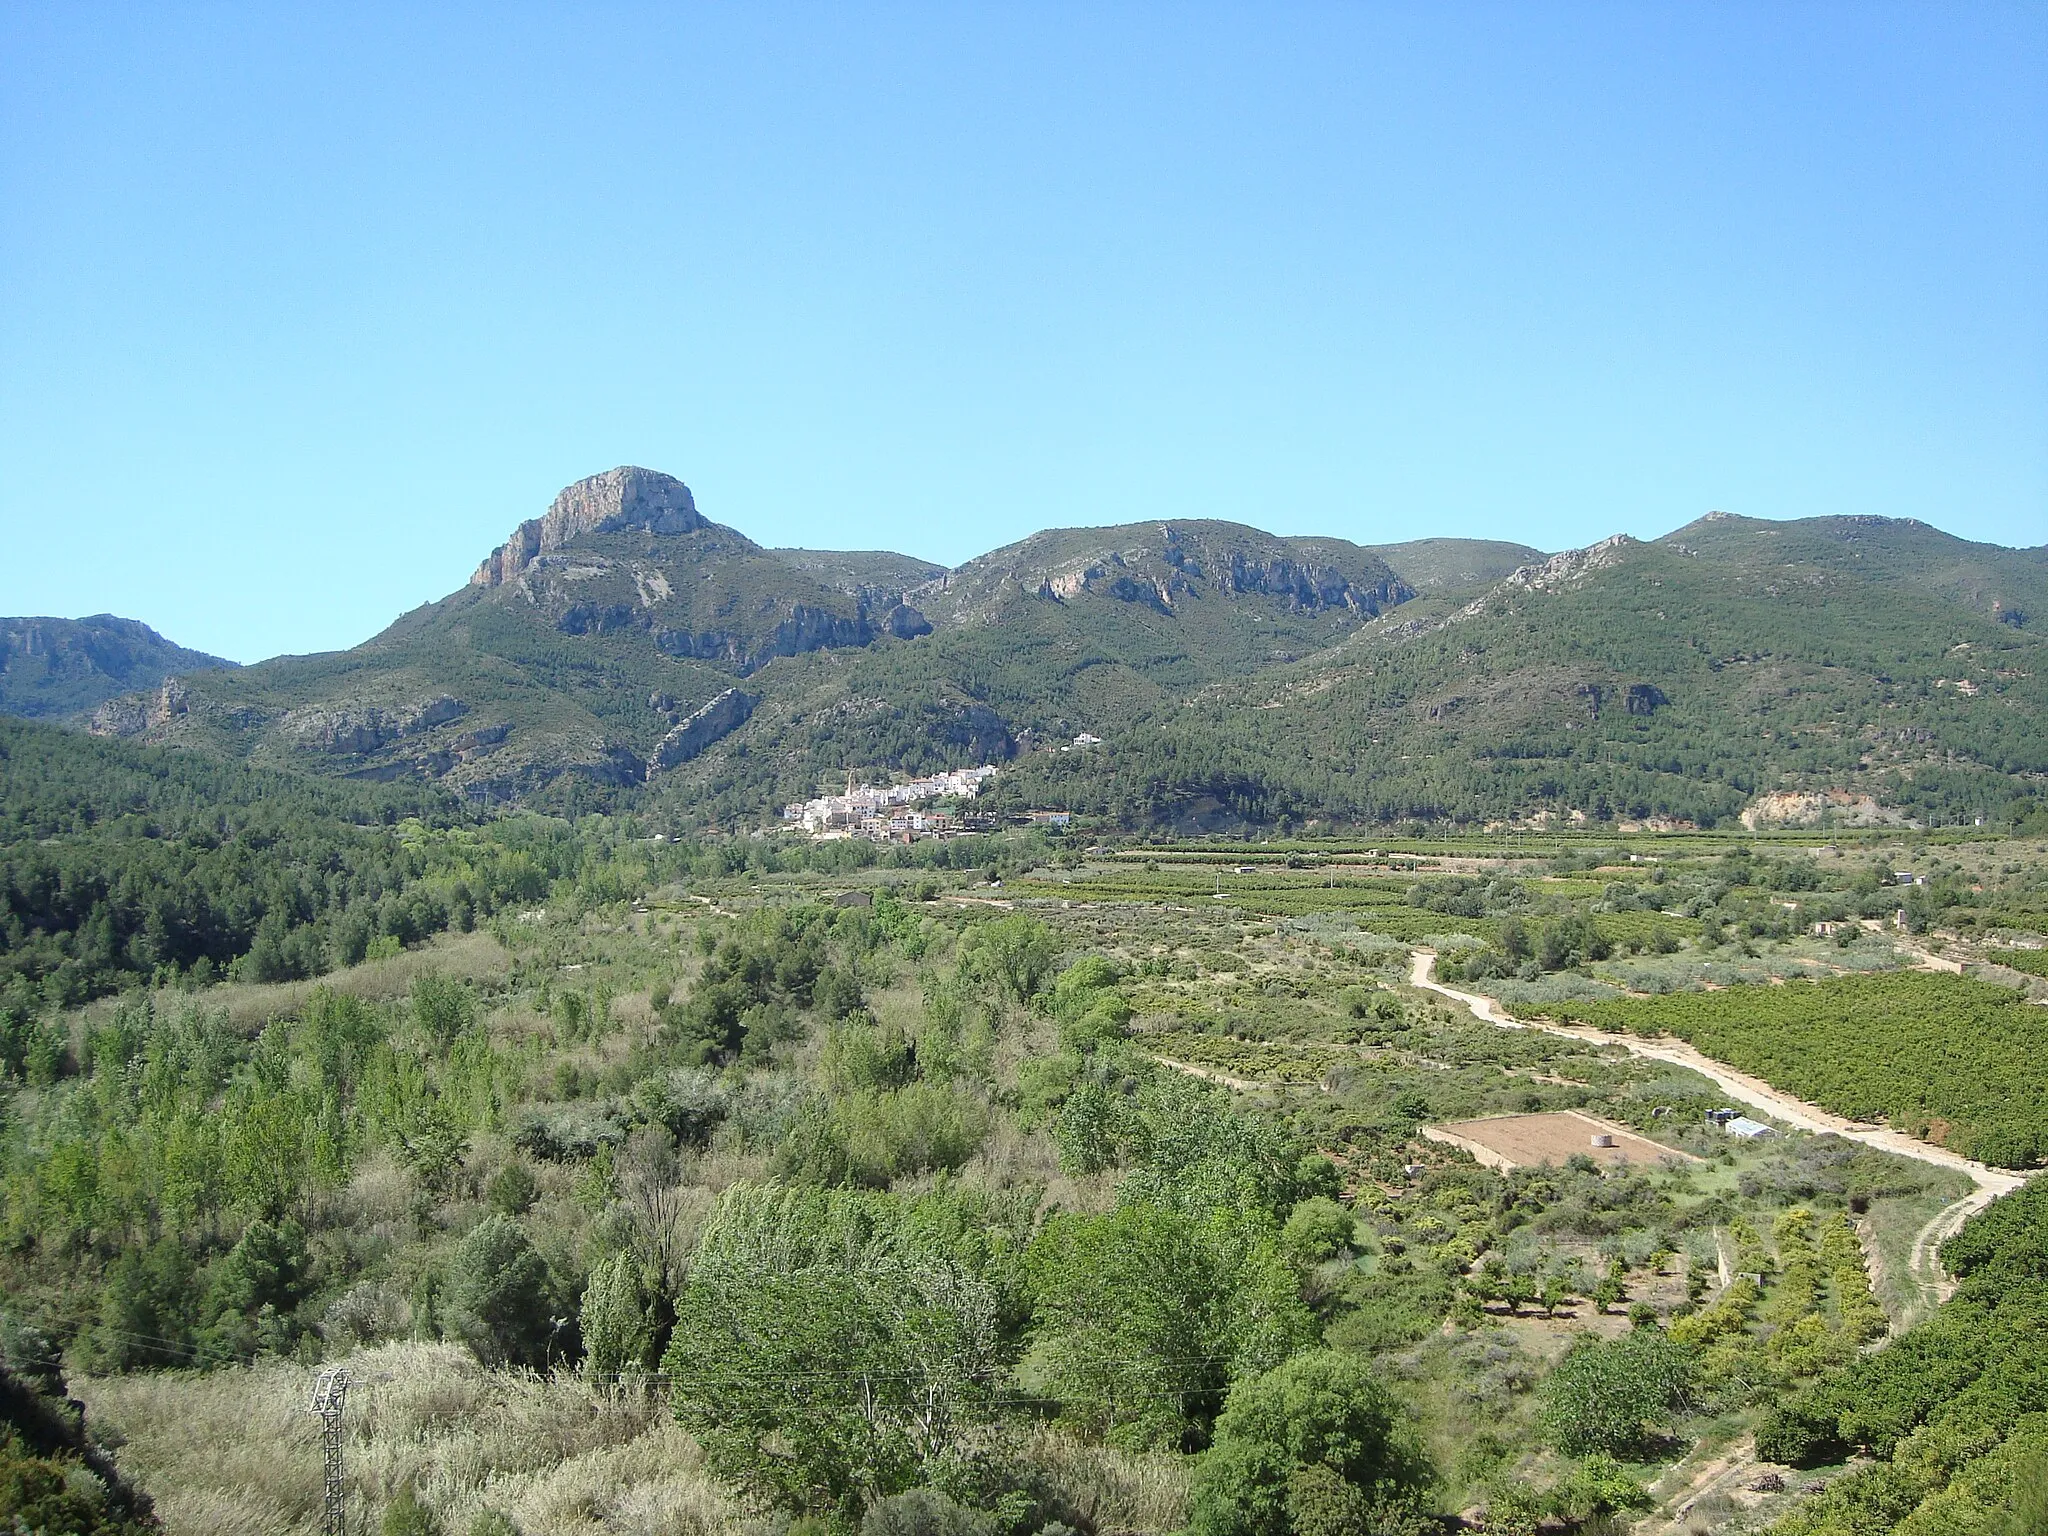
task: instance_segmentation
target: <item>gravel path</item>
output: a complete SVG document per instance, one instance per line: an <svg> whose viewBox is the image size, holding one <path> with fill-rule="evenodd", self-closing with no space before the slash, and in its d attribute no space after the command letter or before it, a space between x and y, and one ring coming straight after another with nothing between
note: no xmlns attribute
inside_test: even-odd
<svg viewBox="0 0 2048 1536"><path fill-rule="evenodd" d="M1635 1055L1688 1068L1714 1081L1732 1098L1804 1130L1837 1134L1879 1149L1969 1176L1973 1189L1938 1212L1916 1236L1910 1259L1911 1278L1933 1305L1947 1299L1956 1284L1940 1265L1938 1246L1978 1210L2025 1182L2026 1175L1995 1169L1889 1129L1854 1123L1711 1059L1686 1044L1666 1038L1653 1041L1539 1020L1514 1020L1494 1000L1446 986L1434 980L1435 952L1417 949L1412 957L1411 984L1454 1001L1481 1021L1498 1027L1536 1029L1593 1045L1620 1046ZM1742 1443L1699 1465L1673 1467L1658 1495L1665 1510L1635 1527L1640 1536L1674 1536L1685 1527L1685 1514L1700 1499L1713 1492L1736 1493L1759 1469L1746 1436ZM1954 962L1920 952L1918 957L1931 968L1961 970ZM1726 1250L1721 1254L1722 1282L1728 1283Z"/></svg>
<svg viewBox="0 0 2048 1536"><path fill-rule="evenodd" d="M1732 1098L1803 1130L1836 1134L1880 1150L1963 1174L1972 1180L1974 1189L1939 1212L1916 1237L1911 1260L1913 1278L1937 1303L1953 1291L1954 1282L1939 1266L1938 1245L1967 1219L1997 1197L2020 1187L2028 1176L1988 1166L1888 1128L1852 1122L1703 1055L1688 1044L1667 1038L1650 1040L1543 1020L1515 1020L1495 1000L1446 986L1434 979L1435 952L1419 948L1413 955L1410 982L1417 987L1453 1000L1482 1021L1499 1027L1534 1029L1597 1046L1619 1046L1638 1056L1688 1068L1714 1081Z"/></svg>

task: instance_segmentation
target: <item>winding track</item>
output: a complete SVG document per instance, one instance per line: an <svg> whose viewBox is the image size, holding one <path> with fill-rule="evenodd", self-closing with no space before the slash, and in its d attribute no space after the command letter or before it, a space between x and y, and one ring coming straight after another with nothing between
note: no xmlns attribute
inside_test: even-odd
<svg viewBox="0 0 2048 1536"><path fill-rule="evenodd" d="M1970 1217L1999 1196L2021 1187L2027 1175L1992 1168L1893 1130L1853 1122L1713 1060L1688 1045L1667 1038L1652 1041L1544 1021L1514 1019L1492 999L1449 987L1434 980L1435 951L1419 948L1413 953L1410 980L1414 986L1451 999L1484 1023L1510 1029L1534 1029L1597 1046L1620 1046L1635 1055L1687 1068L1717 1083L1729 1096L1798 1129L1835 1134L1880 1150L1967 1175L1973 1182L1972 1190L1937 1213L1915 1238L1909 1265L1914 1282L1937 1304L1954 1290L1954 1281L1939 1265L1938 1246Z"/></svg>

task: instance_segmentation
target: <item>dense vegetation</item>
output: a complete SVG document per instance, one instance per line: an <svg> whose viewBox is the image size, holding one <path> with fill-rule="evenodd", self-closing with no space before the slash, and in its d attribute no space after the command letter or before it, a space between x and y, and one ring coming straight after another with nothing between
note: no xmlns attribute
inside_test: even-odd
<svg viewBox="0 0 2048 1536"><path fill-rule="evenodd" d="M867 845L748 847L648 840L632 822L579 825L536 815L485 817L424 786L338 783L221 763L197 754L130 746L0 717L0 1073L21 1073L59 1047L30 1038L29 1021L40 1011L146 983L203 985L220 977L262 982L316 977L448 930L465 931L507 909L549 900L607 901L663 872L757 868L968 867L1016 857L975 840L889 851Z"/></svg>
<svg viewBox="0 0 2048 1536"><path fill-rule="evenodd" d="M146 1499L139 1498L85 1432L79 1406L64 1399L61 1380L38 1340L17 1336L9 1340L9 1357L26 1362L26 1372L0 1365L0 1520L10 1532L32 1532L39 1536L147 1536L158 1529Z"/></svg>
<svg viewBox="0 0 2048 1536"><path fill-rule="evenodd" d="M1768 1416L1757 1435L1760 1454L1799 1466L1839 1459L1853 1448L1876 1457L1879 1464L1840 1480L1807 1508L1774 1527L1774 1536L1829 1536L1835 1532L1904 1536L2000 1536L2041 1528L2048 1515L2048 1186L2037 1182L1991 1206L1942 1247L1943 1260L1962 1283L1936 1316L1884 1350L1835 1371Z"/></svg>
<svg viewBox="0 0 2048 1536"><path fill-rule="evenodd" d="M403 945L452 926L464 929L508 902L537 899L582 859L580 849L534 820L481 824L429 789L324 783L251 770L190 754L130 747L0 718L0 1002L18 1019L40 1000L59 1006L139 981L206 980L231 973L254 981L309 976L361 960L374 944Z"/></svg>
<svg viewBox="0 0 2048 1536"><path fill-rule="evenodd" d="M1536 588L1504 588L1471 617L1417 634L1371 632L1331 654L1205 693L1109 735L1109 752L1031 760L1027 796L1138 826L1185 819L1204 800L1243 822L1489 820L1543 807L1572 807L1597 820L1664 816L1715 826L1763 789L1859 784L1930 822L2000 820L2048 763L2042 678L2031 662L2038 639L1900 578L1920 552L1883 562L1867 529L1853 562L1820 540L1787 566L1756 524L1738 525L1707 559L1693 552L1691 528L1649 545L1622 546L1581 575ZM2014 582L2039 580L2015 565Z"/></svg>
<svg viewBox="0 0 2048 1536"><path fill-rule="evenodd" d="M266 899L326 871L303 971L259 966L263 917L210 970L114 964L68 991L27 958L78 945L93 916L22 938L0 1095L0 1365L65 1372L131 1446L174 1531L219 1526L199 1404L258 1385L286 1405L266 1462L304 1464L298 1368L351 1357L367 1376L365 1443L353 1493L410 1530L629 1529L620 1503L518 1485L512 1471L580 1446L588 1479L686 1478L657 1495L683 1528L993 1535L1189 1528L1220 1536L1428 1530L1448 1511L1484 1504L1491 1529L1582 1528L1649 1505L1658 1471L1731 1424L1805 1425L1804 1460L1893 1446L1985 1394L1938 1361L1899 1377L1936 1382L1881 1435L1842 1417L1885 1399L1857 1375L1901 1348L2026 1354L2028 1317L1984 1300L2035 1232L2003 1202L1948 1247L1966 1288L1933 1323L1866 1357L1913 1295L1905 1247L1955 1187L1949 1176L1823 1136L1735 1146L1704 1118L1722 1100L1704 1080L1606 1045L1483 1026L1408 985L1412 943L1431 938L1474 987L1519 988L1597 1012L1624 987L1669 993L1622 1008L1828 996L1978 998L2010 990L1897 973L1768 988L1742 982L1898 963L1854 915L1897 911L1904 854L1646 841L1647 852L1561 838L1545 857L1449 871L1423 849L1086 854L1038 834L897 847L761 838L656 840L633 820L468 815L393 787L306 784L27 729L10 848L69 857L74 888L203 890L215 855ZM1585 1156L1496 1172L1419 1133L1433 1122L1570 1108L1670 1147L1667 1164L1604 1170ZM1914 851L1921 927L2034 902L2037 865L1974 845ZM2000 1460L1958 1450L1919 1491L1995 1505L2033 1430L2014 1418ZM332 945L370 870L389 882L376 904L434 903L410 931L376 921L359 958ZM456 1421L528 1424L526 1448L417 1452ZM1898 1060L1945 1040L1951 1015L1934 1006L1884 1013ZM260 1522L310 1530L318 1482L309 1475ZM151 862L202 825L220 840L186 865Z"/></svg>
<svg viewBox="0 0 2048 1536"><path fill-rule="evenodd" d="M2048 1016L2010 988L1943 974L1913 973L1843 978L1781 988L1553 1005L1552 1011L1610 1029L1679 1036L1706 1053L1852 1119L1884 1121L1998 1167L2030 1167L2048 1158Z"/></svg>

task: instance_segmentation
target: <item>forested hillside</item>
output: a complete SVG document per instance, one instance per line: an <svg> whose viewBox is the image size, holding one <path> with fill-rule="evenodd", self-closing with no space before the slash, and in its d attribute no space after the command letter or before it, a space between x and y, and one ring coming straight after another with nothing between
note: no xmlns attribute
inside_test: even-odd
<svg viewBox="0 0 2048 1536"><path fill-rule="evenodd" d="M101 614L77 620L54 618L0 618L0 713L47 719L82 718L104 701L139 689L154 689L170 676L233 667L233 663L176 645L136 620Z"/></svg>
<svg viewBox="0 0 2048 1536"><path fill-rule="evenodd" d="M473 826L473 816L431 787L358 785L277 775L191 753L128 746L26 722L0 720L0 996L14 1031L43 1003L59 1006L139 981L208 980L231 974L263 981L310 975L359 960L379 941L396 945L469 922L501 901L544 891L558 857L527 825ZM10 1037L11 1067L31 1047Z"/></svg>
<svg viewBox="0 0 2048 1536"><path fill-rule="evenodd" d="M1033 763L1025 794L1141 824L1209 795L1249 821L1503 819L1543 806L1603 820L1663 817L1717 824L1763 790L1854 786L1927 821L1998 820L2048 772L2048 669L2017 600L2039 587L2039 553L1970 546L1919 526L1840 520L1790 536L1773 526L1714 518L1651 544L1617 541L1508 582L1466 609L1412 631L1395 614L1334 651L1276 675L1219 685L1112 737L1113 753ZM1954 600L1954 580L1925 550L1931 542L1979 562L1969 603Z"/></svg>
<svg viewBox="0 0 2048 1536"><path fill-rule="evenodd" d="M484 805L517 802L563 812L646 805L677 826L754 824L843 776L1005 762L1001 807L1074 809L1126 831L1477 823L1574 814L1597 821L1726 823L1763 794L1804 794L1932 824L2002 820L2048 776L2048 676L2036 617L2048 603L2048 555L1967 543L1918 523L1852 517L1777 524L1715 515L1648 544L1620 538L1547 560L1522 546L1447 539L1374 547L1203 520L1044 532L948 572L891 552L770 551L702 516L679 480L625 468L572 486L487 561L471 584L351 651L188 677L172 695L106 706L100 727L199 752L336 777L437 783ZM1087 754L1057 750L1084 732L1104 741Z"/></svg>
<svg viewBox="0 0 2048 1536"><path fill-rule="evenodd" d="M351 1366L351 1517L401 1530L1007 1536L1440 1532L1460 1510L1489 1531L1612 1533L1649 1510L1709 1509L1698 1527L1929 1533L1955 1509L1990 1518L2033 1476L2035 1194L1994 1205L1945 1250L1963 1290L1936 1311L1912 1262L1916 1235L1968 1186L1957 1174L1831 1137L1728 1138L1706 1115L1724 1100L1707 1079L1604 1043L1481 1024L1407 982L1418 940L1481 986L1557 996L1658 990L1705 1005L1771 979L1830 974L1890 1027L1900 1061L1942 1045L1911 1005L1936 979L1852 917L1906 856L1931 876L1924 913L1983 924L1949 951L1969 963L2008 952L2018 931L1989 917L2039 890L2039 848L1996 842L1861 851L1647 838L1625 848L1560 837L1555 855L1451 873L1419 853L1326 870L1276 850L1244 877L1228 846L1103 859L1039 834L894 847L781 838L650 842L630 819L403 817L345 824L427 850L414 886L437 891L455 858L535 861L467 931L399 939L311 985L171 976L69 1009L30 999L44 1055L0 1069L0 1363L58 1360L171 1532L318 1529L320 1463L301 1403L316 1364ZM204 783L175 773L189 758L87 743L98 766L45 769L46 828L100 822L114 787L169 819ZM1426 1128L1548 1123L1553 1151L1503 1169L1424 1132ZM328 786L301 803L312 823L390 787ZM240 769L215 792L251 807L278 781ZM1586 1133L1603 1127L1653 1154L1615 1162Z"/></svg>

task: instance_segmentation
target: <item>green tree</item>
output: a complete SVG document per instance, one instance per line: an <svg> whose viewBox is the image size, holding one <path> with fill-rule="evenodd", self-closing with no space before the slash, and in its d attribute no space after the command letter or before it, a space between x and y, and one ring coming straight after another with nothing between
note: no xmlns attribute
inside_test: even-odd
<svg viewBox="0 0 2048 1536"><path fill-rule="evenodd" d="M1100 1216L1056 1215L1033 1242L1026 1258L1038 1327L1033 1355L1069 1419L1121 1445L1173 1445L1213 1415L1232 1376L1269 1367L1313 1336L1314 1326L1269 1228L1254 1216L1225 1209L1206 1219L1137 1201Z"/></svg>
<svg viewBox="0 0 2048 1536"><path fill-rule="evenodd" d="M1693 1387L1693 1364L1689 1352L1659 1331L1640 1329L1613 1341L1581 1339L1543 1382L1538 1421L1553 1444L1569 1455L1584 1456L1596 1453L1625 1457L1641 1453L1655 1429L1689 1402Z"/></svg>
<svg viewBox="0 0 2048 1536"><path fill-rule="evenodd" d="M475 1020L475 999L469 988L461 982L430 972L416 976L412 984L410 999L414 1019L423 1037L445 1052Z"/></svg>
<svg viewBox="0 0 2048 1536"><path fill-rule="evenodd" d="M665 1369L672 1381L678 1417L699 1441L713 1473L778 1506L799 1513L856 1512L875 1498L901 1489L912 1480L917 1454L904 1422L905 1380L874 1292L856 1273L814 1267L739 1283L738 1277L693 1278L681 1295Z"/></svg>
<svg viewBox="0 0 2048 1536"><path fill-rule="evenodd" d="M1282 1251L1289 1259L1302 1266L1314 1265L1332 1258L1351 1245L1355 1234L1355 1220L1351 1213L1335 1200L1319 1196L1298 1202L1290 1213L1282 1231L1280 1242Z"/></svg>
<svg viewBox="0 0 2048 1536"><path fill-rule="evenodd" d="M286 1221L276 1226L260 1221L251 1224L233 1249L215 1266L209 1278L209 1306L212 1311L252 1312L267 1305L285 1312L298 1304L306 1294L311 1260L304 1231L296 1222Z"/></svg>
<svg viewBox="0 0 2048 1536"><path fill-rule="evenodd" d="M793 1513L849 1518L961 1453L960 1432L987 1415L990 1387L1007 1372L1013 1298L1009 1234L996 1241L989 1230L1007 1220L986 1198L939 1190L910 1200L865 1192L741 1184L728 1190L705 1228L691 1272L677 1299L674 1329L663 1361L679 1419L697 1439L713 1472L755 1498Z"/></svg>
<svg viewBox="0 0 2048 1536"><path fill-rule="evenodd" d="M203 1315L207 1322L198 1339L201 1364L247 1359L261 1351L286 1352L301 1332L290 1316L309 1292L310 1257L303 1230L288 1220L277 1227L262 1221L251 1224L233 1250L214 1265L208 1277Z"/></svg>
<svg viewBox="0 0 2048 1536"><path fill-rule="evenodd" d="M647 1308L642 1296L639 1276L630 1254L621 1252L597 1263L583 1296L580 1317L585 1369L596 1379L607 1379L644 1365L653 1338Z"/></svg>
<svg viewBox="0 0 2048 1536"><path fill-rule="evenodd" d="M275 1220L298 1202L308 1176L307 1135L311 1118L307 1105L295 1092L272 1092L258 1083L235 1093L224 1120L226 1132L221 1152L220 1182L228 1204L246 1213Z"/></svg>
<svg viewBox="0 0 2048 1536"><path fill-rule="evenodd" d="M162 1239L148 1246L125 1249L110 1268L101 1291L99 1322L93 1336L93 1354L100 1370L126 1371L145 1366L189 1365L192 1353L193 1264L189 1254L175 1240Z"/></svg>
<svg viewBox="0 0 2048 1536"><path fill-rule="evenodd" d="M559 1328L552 1316L548 1266L517 1222L497 1213L485 1218L458 1244L449 1266L444 1314L448 1330L465 1342L483 1362L539 1365L545 1361Z"/></svg>
<svg viewBox="0 0 2048 1536"><path fill-rule="evenodd" d="M1197 1466L1192 1491L1191 1536L1303 1536L1398 1529L1418 1516L1433 1474L1397 1404L1362 1360L1327 1349L1296 1355L1270 1372L1238 1382L1216 1424L1213 1443Z"/></svg>
<svg viewBox="0 0 2048 1536"><path fill-rule="evenodd" d="M433 1197L444 1191L460 1163L468 1145L468 1135L454 1111L437 1097L424 1096L407 1105L390 1128L399 1163L410 1173L422 1192Z"/></svg>
<svg viewBox="0 0 2048 1536"><path fill-rule="evenodd" d="M960 942L960 965L964 974L987 984L1018 1005L1027 1004L1047 983L1058 955L1057 941L1050 929L1035 919L1020 913L975 926Z"/></svg>

